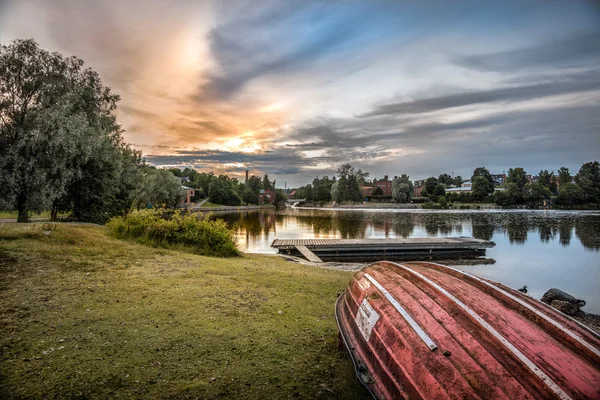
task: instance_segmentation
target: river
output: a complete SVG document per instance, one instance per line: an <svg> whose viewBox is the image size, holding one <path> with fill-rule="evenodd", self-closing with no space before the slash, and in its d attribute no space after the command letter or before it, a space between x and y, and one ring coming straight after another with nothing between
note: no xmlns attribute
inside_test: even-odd
<svg viewBox="0 0 600 400"><path fill-rule="evenodd" d="M259 253L277 253L270 245L274 239L311 238L364 238L449 237L466 236L495 241L496 247L487 250L488 264L470 265L454 264L463 270L517 289L527 285L529 295L539 299L550 287L556 287L586 301L584 311L600 314L600 211L522 211L488 210L477 211L463 210L361 210L353 209L335 210L288 208L280 210L261 210L227 213L217 213L212 217L223 218L234 231L241 251Z"/></svg>

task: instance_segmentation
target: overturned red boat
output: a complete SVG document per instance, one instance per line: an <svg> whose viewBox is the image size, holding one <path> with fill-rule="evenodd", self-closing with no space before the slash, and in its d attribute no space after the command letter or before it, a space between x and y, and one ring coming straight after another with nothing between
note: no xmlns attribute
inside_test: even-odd
<svg viewBox="0 0 600 400"><path fill-rule="evenodd" d="M600 337L589 329L543 303L502 285L435 263L405 263L377 262L356 273L344 294L338 298L336 313L341 340L350 354L359 378L376 399L600 399Z"/></svg>

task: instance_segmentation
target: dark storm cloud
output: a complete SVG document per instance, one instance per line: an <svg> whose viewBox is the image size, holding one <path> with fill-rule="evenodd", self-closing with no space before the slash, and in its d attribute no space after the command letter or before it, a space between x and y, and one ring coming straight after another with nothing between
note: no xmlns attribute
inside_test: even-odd
<svg viewBox="0 0 600 400"><path fill-rule="evenodd" d="M454 58L455 64L471 69L483 71L509 71L528 68L551 67L561 67L580 66L590 64L597 66L600 62L600 29L590 32L572 34L567 37L521 49L477 55L459 56ZM598 21L600 27L600 15Z"/></svg>
<svg viewBox="0 0 600 400"><path fill-rule="evenodd" d="M513 102L529 100L552 96L583 92L600 89L600 71L589 71L571 77L552 82L546 82L520 86L504 87L481 91L471 91L404 102L388 104L375 107L373 111L360 115L360 117L370 117L388 114L416 114L425 113L457 107L503 102Z"/></svg>

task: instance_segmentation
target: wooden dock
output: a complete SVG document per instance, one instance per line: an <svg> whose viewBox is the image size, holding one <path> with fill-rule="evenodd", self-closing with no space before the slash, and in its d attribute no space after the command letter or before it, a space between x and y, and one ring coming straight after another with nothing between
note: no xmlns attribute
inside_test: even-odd
<svg viewBox="0 0 600 400"><path fill-rule="evenodd" d="M368 259L423 259L468 256L480 256L485 255L485 249L495 246L495 242L467 237L449 237L447 238L416 238L394 239L275 239L271 246L278 249L279 253L302 256L313 262L319 262L323 259L333 260Z"/></svg>

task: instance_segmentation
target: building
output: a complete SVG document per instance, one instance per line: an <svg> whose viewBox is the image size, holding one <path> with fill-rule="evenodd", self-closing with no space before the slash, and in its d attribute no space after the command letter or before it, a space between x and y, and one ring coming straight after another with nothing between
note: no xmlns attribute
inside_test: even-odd
<svg viewBox="0 0 600 400"><path fill-rule="evenodd" d="M276 192L270 189L261 189L258 196L258 204L275 204L276 202Z"/></svg>
<svg viewBox="0 0 600 400"><path fill-rule="evenodd" d="M500 174L491 174L492 179L495 187L499 187L504 185L506 181L507 175L504 173Z"/></svg>
<svg viewBox="0 0 600 400"><path fill-rule="evenodd" d="M383 191L383 195L387 196L391 195L392 191L392 181L386 180L380 180L375 183L375 187L379 187Z"/></svg>
<svg viewBox="0 0 600 400"><path fill-rule="evenodd" d="M191 198L195 196L195 189L186 186L182 186L182 196L181 196L179 204L190 205L192 204L191 199Z"/></svg>
<svg viewBox="0 0 600 400"><path fill-rule="evenodd" d="M413 197L420 197L422 192L424 188L424 186L415 186L417 185L413 186Z"/></svg>
<svg viewBox="0 0 600 400"><path fill-rule="evenodd" d="M470 193L472 190L472 185L471 180L465 180L460 187L450 188L445 189L446 194L447 193L449 192L454 193Z"/></svg>

